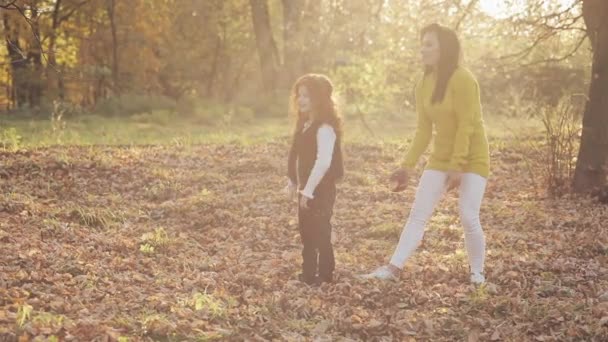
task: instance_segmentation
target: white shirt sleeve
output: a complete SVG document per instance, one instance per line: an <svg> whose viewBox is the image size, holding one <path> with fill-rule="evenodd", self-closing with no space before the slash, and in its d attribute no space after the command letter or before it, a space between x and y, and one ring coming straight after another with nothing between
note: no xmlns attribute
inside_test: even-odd
<svg viewBox="0 0 608 342"><path fill-rule="evenodd" d="M329 124L324 124L317 130L317 155L315 163L312 169L306 185L304 189L299 192L310 199L314 198L313 194L317 186L321 181L323 177L330 167L331 165L334 148L336 140L336 134L333 128Z"/></svg>

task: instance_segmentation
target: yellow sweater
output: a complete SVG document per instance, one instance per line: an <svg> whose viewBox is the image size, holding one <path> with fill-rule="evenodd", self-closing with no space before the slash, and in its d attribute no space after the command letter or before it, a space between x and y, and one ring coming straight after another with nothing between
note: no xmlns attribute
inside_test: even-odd
<svg viewBox="0 0 608 342"><path fill-rule="evenodd" d="M436 81L436 73L427 74L416 86L415 95L418 122L414 139L401 166L413 168L422 154L428 148L435 127L435 136L433 150L426 168L445 172L450 170L477 174L487 178L489 174L489 152L482 114L478 84L475 78L469 70L459 66L449 80L443 102L432 104L431 100Z"/></svg>

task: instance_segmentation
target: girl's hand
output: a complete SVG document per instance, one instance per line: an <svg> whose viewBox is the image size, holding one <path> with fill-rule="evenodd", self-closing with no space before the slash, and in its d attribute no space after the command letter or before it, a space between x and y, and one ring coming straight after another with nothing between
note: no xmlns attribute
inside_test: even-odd
<svg viewBox="0 0 608 342"><path fill-rule="evenodd" d="M309 209L309 204L307 203L311 200L309 198L303 195L301 196L300 197L300 208L305 210Z"/></svg>
<svg viewBox="0 0 608 342"><path fill-rule="evenodd" d="M287 196L290 201L294 201L296 196L296 185L290 180L288 180L288 184L286 186L283 190L283 191Z"/></svg>
<svg viewBox="0 0 608 342"><path fill-rule="evenodd" d="M448 192L455 188L459 187L461 180L462 176L462 172L456 171L448 171L448 177L446 181L446 192Z"/></svg>

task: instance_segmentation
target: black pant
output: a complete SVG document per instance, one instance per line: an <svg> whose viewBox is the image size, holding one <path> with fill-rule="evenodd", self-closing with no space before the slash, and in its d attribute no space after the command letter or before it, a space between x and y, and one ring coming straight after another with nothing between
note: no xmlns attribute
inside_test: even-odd
<svg viewBox="0 0 608 342"><path fill-rule="evenodd" d="M333 209L336 196L336 190L334 185L317 190L314 199L308 201L308 209L299 208L298 213L300 234L303 245L302 255L303 259L303 270L302 275L305 281L311 281L315 278L317 274L322 281L332 281L333 273L335 266L335 262L331 237L332 226L330 221L333 214Z"/></svg>

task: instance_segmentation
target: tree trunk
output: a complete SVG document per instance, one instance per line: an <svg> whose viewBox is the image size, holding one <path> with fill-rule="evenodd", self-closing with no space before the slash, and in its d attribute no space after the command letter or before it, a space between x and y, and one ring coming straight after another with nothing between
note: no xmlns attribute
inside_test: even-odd
<svg viewBox="0 0 608 342"><path fill-rule="evenodd" d="M112 75L113 89L116 93L120 93L119 91L120 87L119 80L119 67L118 44L117 31L116 20L115 16L116 12L115 8L116 6L115 0L107 0L107 9L108 17L110 22L110 26L112 38Z"/></svg>
<svg viewBox="0 0 608 342"><path fill-rule="evenodd" d="M47 66L46 70L47 76L47 93L53 97L57 95L63 100L63 92L60 90L62 82L59 77L63 76L58 72L58 68L56 64L56 50L57 30L60 24L59 14L61 9L62 0L56 0L53 10L52 17L52 22L48 37L49 41L47 56Z"/></svg>
<svg viewBox="0 0 608 342"><path fill-rule="evenodd" d="M219 61L220 57L223 47L223 38L218 34L216 37L216 42L214 51L214 55L211 69L210 74L207 81L206 90L206 97L212 97L213 93L213 87L218 72L219 66ZM225 38L225 31L224 36Z"/></svg>
<svg viewBox="0 0 608 342"><path fill-rule="evenodd" d="M20 43L18 26L12 21L16 18L11 18L11 13L8 11L3 11L3 18L6 46L10 60L11 88L11 95L10 97L13 107L19 107L27 103L28 98L27 65L27 60L21 47Z"/></svg>
<svg viewBox="0 0 608 342"><path fill-rule="evenodd" d="M302 71L300 45L301 47L300 23L303 6L302 0L282 0L283 12L283 29L284 51L283 57L284 62L283 77L285 85L288 86L292 84Z"/></svg>
<svg viewBox="0 0 608 342"><path fill-rule="evenodd" d="M593 53L592 74L588 100L585 107L580 148L573 181L573 191L580 193L588 193L598 189L605 185L606 181L608 156L608 33L608 1L602 0L583 0L583 13L589 38L592 44Z"/></svg>
<svg viewBox="0 0 608 342"><path fill-rule="evenodd" d="M277 78L277 71L279 66L278 51L272 33L267 0L250 0L254 30L255 34L257 47L260 61L264 87L267 92L271 92L275 89Z"/></svg>
<svg viewBox="0 0 608 342"><path fill-rule="evenodd" d="M38 21L39 17L39 10L36 1L32 1L30 4L31 22L32 35L28 50L27 57L28 62L31 72L29 73L28 84L28 94L29 96L28 100L31 106L39 106L41 101L43 90L43 83L42 76L43 72L42 59L42 44L39 25Z"/></svg>
<svg viewBox="0 0 608 342"><path fill-rule="evenodd" d="M322 8L318 1L305 1L302 11L300 21L301 26L300 31L301 42L305 42L306 48L300 51L300 73L307 73L317 69L317 65L325 65L326 61L324 58L326 49L332 49L329 45L331 35L333 34L333 29L337 29L335 26L335 17L329 24L330 28L323 28L322 15L323 17ZM331 1L331 8L336 10L342 6L338 1Z"/></svg>
<svg viewBox="0 0 608 342"><path fill-rule="evenodd" d="M86 1L82 1L69 8L65 6L61 6L64 4L62 0L56 0L53 7L51 27L48 36L48 47L46 72L47 82L46 93L52 98L59 97L62 101L65 96L65 87L64 74L65 70L64 66L57 65L56 56L56 45L59 29L62 23L66 21L77 12L77 10L89 3Z"/></svg>

